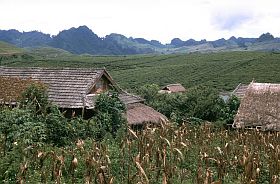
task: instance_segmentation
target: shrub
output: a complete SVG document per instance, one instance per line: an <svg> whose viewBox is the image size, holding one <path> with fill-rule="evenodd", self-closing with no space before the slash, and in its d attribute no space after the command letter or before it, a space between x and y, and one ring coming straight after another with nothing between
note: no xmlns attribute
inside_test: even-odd
<svg viewBox="0 0 280 184"><path fill-rule="evenodd" d="M73 130L70 123L68 121L61 113L49 113L45 118L45 123L47 130L46 129L47 135L47 143L49 143L53 144L57 146L63 146L69 143L73 140L74 136L73 135Z"/></svg>
<svg viewBox="0 0 280 184"><path fill-rule="evenodd" d="M13 109L5 109L1 111L0 112L0 132L4 138L3 148L4 152L4 156L9 150L11 150L15 144L23 144L27 146L31 145L35 145L39 146L43 144L43 143L46 139L46 128L44 122L39 118L33 115L31 111L15 108Z"/></svg>
<svg viewBox="0 0 280 184"><path fill-rule="evenodd" d="M229 124L233 123L234 119L235 116L237 112L240 105L240 100L235 96L231 96L230 98L225 105L225 106L222 110L223 116L222 114L221 120L225 121L225 123Z"/></svg>
<svg viewBox="0 0 280 184"><path fill-rule="evenodd" d="M184 121L189 121L193 118L210 121L215 121L219 119L222 115L221 110L224 106L224 102L219 97L217 91L211 88L204 86L199 86L189 89L186 93L168 94L158 94L158 90L156 85L145 85L138 90L142 96L146 99L146 103L165 115L173 121L180 124Z"/></svg>
<svg viewBox="0 0 280 184"><path fill-rule="evenodd" d="M98 134L99 134L98 138L102 138L107 132L110 132L114 137L118 129L124 125L124 119L122 115L125 109L125 106L120 100L117 93L113 92L111 95L108 93L100 94L96 101L95 107L96 109L96 117L95 115L94 119L96 122L98 129L97 135Z"/></svg>
<svg viewBox="0 0 280 184"><path fill-rule="evenodd" d="M189 90L186 94L186 100L184 104L184 107L186 107L186 115L189 117L194 117L209 121L214 121L218 120L221 115L221 109L223 108L224 104L222 100L218 95L217 91L211 88L203 86L199 86Z"/></svg>
<svg viewBox="0 0 280 184"><path fill-rule="evenodd" d="M150 104L154 102L158 96L158 92L160 89L160 87L158 85L154 84L148 84L150 85L145 85L141 87L137 90L137 93L145 99L147 104Z"/></svg>
<svg viewBox="0 0 280 184"><path fill-rule="evenodd" d="M47 93L46 91L46 87L42 85L36 84L32 84L22 93L21 98L21 103L20 101L21 108L23 108L31 110L35 113L38 114L45 114L47 113L47 109L50 105L48 99Z"/></svg>

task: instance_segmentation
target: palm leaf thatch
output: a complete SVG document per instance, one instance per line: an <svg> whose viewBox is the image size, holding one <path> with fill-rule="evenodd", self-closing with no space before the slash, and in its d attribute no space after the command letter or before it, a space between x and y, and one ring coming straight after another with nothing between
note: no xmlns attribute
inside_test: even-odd
<svg viewBox="0 0 280 184"><path fill-rule="evenodd" d="M248 85L247 85L240 83L234 90L232 93L232 95L234 95L240 99L242 99L245 95L246 92L248 88Z"/></svg>
<svg viewBox="0 0 280 184"><path fill-rule="evenodd" d="M264 130L280 130L280 84L260 83L254 83L252 82L249 86L246 92L244 97L241 102L239 109L234 122L233 127L240 128L255 127L259 127Z"/></svg>
<svg viewBox="0 0 280 184"><path fill-rule="evenodd" d="M141 103L135 103L127 105L127 110L125 115L127 119L128 124L131 125L142 125L146 123L158 124L161 122L165 123L166 122L168 121L167 117L162 114L158 112L152 108Z"/></svg>

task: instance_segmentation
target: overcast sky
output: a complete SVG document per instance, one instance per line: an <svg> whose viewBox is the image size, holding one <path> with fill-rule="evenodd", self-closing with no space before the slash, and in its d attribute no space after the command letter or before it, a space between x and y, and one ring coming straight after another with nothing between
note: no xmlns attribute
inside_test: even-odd
<svg viewBox="0 0 280 184"><path fill-rule="evenodd" d="M129 37L142 37L149 40L154 39L158 40L164 43L170 42L171 39L177 37L186 40L192 38L199 40L203 39L214 40L223 37L227 39L231 36L256 37L263 33L269 32L278 38L280 35L280 0L0 0L0 29L4 30L9 29L17 29L21 31L27 31L36 30L53 35L57 34L59 31L82 25L86 25L101 37L111 33L119 33Z"/></svg>

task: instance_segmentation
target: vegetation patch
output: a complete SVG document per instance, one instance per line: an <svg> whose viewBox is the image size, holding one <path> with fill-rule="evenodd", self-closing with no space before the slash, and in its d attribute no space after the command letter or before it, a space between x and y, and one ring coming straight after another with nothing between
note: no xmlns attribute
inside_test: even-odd
<svg viewBox="0 0 280 184"><path fill-rule="evenodd" d="M280 83L279 60L280 54L276 53L260 52L223 52L221 53L211 53L203 54L199 53L185 54L157 55L111 56L70 55L66 55L61 54L57 57L37 56L33 56L33 59L9 60L2 60L1 65L9 66L26 67L34 66L35 67L70 67L93 68L101 68L105 67L122 88L129 89L134 89L147 84L156 84L160 86L175 83L180 83L187 88L199 85L209 86L217 89L221 91L227 91L232 90L240 83L248 84L254 79L258 82L263 82Z"/></svg>

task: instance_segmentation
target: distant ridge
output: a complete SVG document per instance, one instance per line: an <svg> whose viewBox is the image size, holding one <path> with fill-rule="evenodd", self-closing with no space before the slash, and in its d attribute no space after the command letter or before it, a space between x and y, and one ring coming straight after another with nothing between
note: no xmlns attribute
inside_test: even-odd
<svg viewBox="0 0 280 184"><path fill-rule="evenodd" d="M54 36L37 31L23 32L14 29L8 30L0 30L0 40L22 48L29 47L33 48L36 47L52 47L62 49L75 54L109 55L127 55L138 54L179 53L202 52L238 51L256 50L261 51L273 51L277 52L280 51L280 39L275 37L269 33L262 34L259 38L245 38L239 37L237 38L233 36L227 40L223 38L213 41L202 40L198 41L191 39L184 41L179 38L173 38L169 44L163 44L156 40L152 40L150 41L143 38L134 38L130 37L128 38L123 35L113 33L104 37L100 37L86 26L82 26L75 28L71 28L60 32Z"/></svg>
<svg viewBox="0 0 280 184"><path fill-rule="evenodd" d="M24 52L24 50L13 45L2 41L0 41L0 55L8 55L22 53Z"/></svg>

